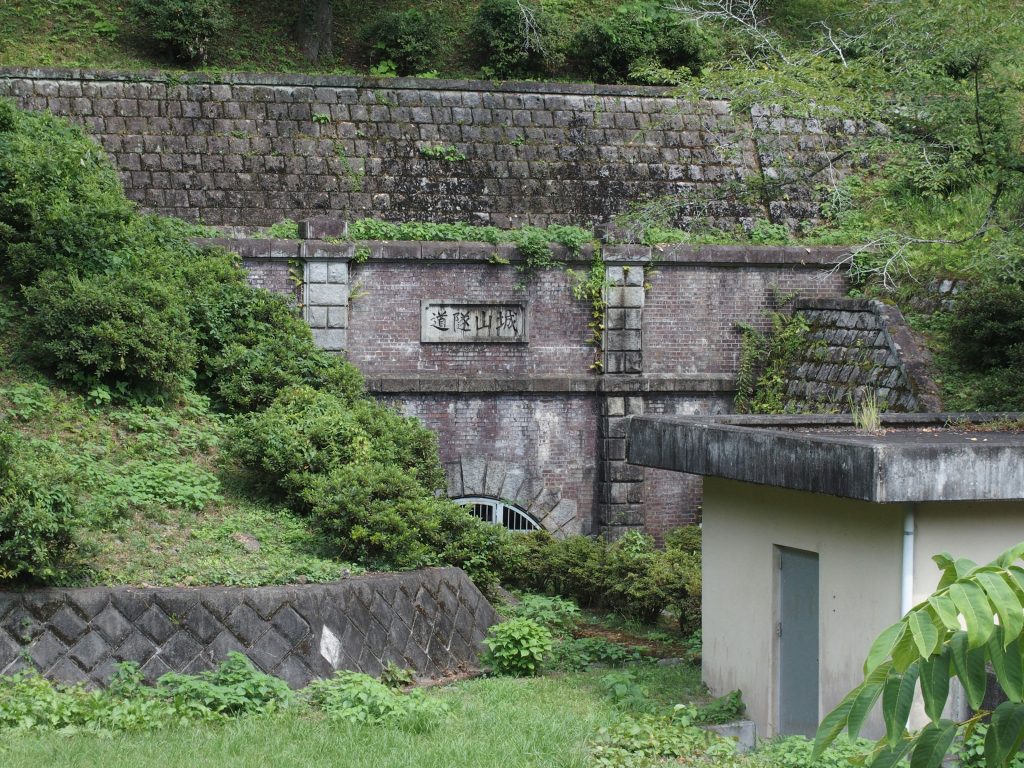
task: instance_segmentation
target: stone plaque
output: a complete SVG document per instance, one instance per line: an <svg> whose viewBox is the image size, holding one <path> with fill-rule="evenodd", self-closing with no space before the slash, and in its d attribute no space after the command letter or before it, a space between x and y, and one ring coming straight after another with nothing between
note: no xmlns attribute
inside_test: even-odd
<svg viewBox="0 0 1024 768"><path fill-rule="evenodd" d="M421 342L440 343L524 343L528 342L527 325L527 302L487 303L458 300L423 300L421 304Z"/></svg>

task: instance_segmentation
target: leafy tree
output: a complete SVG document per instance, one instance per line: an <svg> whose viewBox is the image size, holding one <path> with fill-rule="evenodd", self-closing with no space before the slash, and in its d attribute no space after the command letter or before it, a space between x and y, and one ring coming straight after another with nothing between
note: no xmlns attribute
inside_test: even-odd
<svg viewBox="0 0 1024 768"><path fill-rule="evenodd" d="M991 714L991 723L985 739L985 764L990 768L1008 766L1024 741L1024 568L1016 564L1024 555L1024 542L1003 553L993 562L984 566L943 553L933 558L943 573L937 590L876 638L864 666L865 678L820 724L815 740L814 757L819 757L844 729L855 739L869 713L880 697L887 735L877 743L871 768L889 768L909 754L912 768L938 768L961 728L969 739L975 725ZM941 718L949 693L950 680L957 677L975 714L963 723ZM991 712L982 710L989 663L1007 700ZM915 690L919 688L930 723L918 732L908 733L907 726Z"/></svg>

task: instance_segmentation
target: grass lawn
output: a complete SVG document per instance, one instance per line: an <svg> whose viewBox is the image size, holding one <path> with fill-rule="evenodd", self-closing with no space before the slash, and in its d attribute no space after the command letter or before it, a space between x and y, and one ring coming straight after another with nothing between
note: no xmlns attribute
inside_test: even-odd
<svg viewBox="0 0 1024 768"><path fill-rule="evenodd" d="M293 713L243 718L220 726L188 725L136 734L110 736L87 734L0 734L0 764L7 768L41 768L45 766L108 768L187 766L191 768L316 768L320 766L335 768L414 768L564 767L588 765L587 743L601 727L613 721L617 713L595 684L604 669L581 674L524 679L504 678L476 679L436 689L431 693L447 703L451 713L429 731L420 733L380 726L356 726ZM637 677L649 686L653 698L687 700L699 691L699 670L690 666L668 667L636 667Z"/></svg>

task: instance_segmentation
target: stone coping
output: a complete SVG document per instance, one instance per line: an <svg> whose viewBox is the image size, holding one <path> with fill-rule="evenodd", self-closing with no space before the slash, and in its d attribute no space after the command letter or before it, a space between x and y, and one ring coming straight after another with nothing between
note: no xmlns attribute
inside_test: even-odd
<svg viewBox="0 0 1024 768"><path fill-rule="evenodd" d="M1022 418L1022 414L966 413L925 413L883 416L881 434L857 433L851 416L786 416L632 417L628 426L627 460L632 464L884 503L941 501L1024 499L1024 433L966 431L956 426Z"/></svg>
<svg viewBox="0 0 1024 768"><path fill-rule="evenodd" d="M468 241L358 241L339 243L314 240L292 240L224 237L220 238L194 238L196 244L223 247L249 259L353 259L357 248L367 248L369 261L454 261L497 264L522 261L517 247L511 244L496 244ZM674 244L665 246L606 245L601 248L605 265L657 264L674 265L765 266L805 266L817 268L838 264L848 252L849 248L832 246L693 245L686 244ZM593 258L593 245L582 246L579 254L573 255L564 246L552 244L554 258L568 262L589 263Z"/></svg>
<svg viewBox="0 0 1024 768"><path fill-rule="evenodd" d="M163 83L169 85L199 85L212 84L407 90L459 90L524 93L555 95L563 94L576 95L654 97L675 98L670 87L561 82L544 82L398 77L394 78L354 75L218 72L188 72L153 70L125 71L81 68L52 68L0 67L0 77L54 80L79 80ZM728 101L704 98L700 103L716 104L721 112L728 112Z"/></svg>
<svg viewBox="0 0 1024 768"><path fill-rule="evenodd" d="M424 394L475 393L485 394L560 393L684 393L688 394L731 393L735 391L735 379L730 376L613 375L520 377L462 376L396 374L366 377L367 390L376 394L403 394L420 393Z"/></svg>

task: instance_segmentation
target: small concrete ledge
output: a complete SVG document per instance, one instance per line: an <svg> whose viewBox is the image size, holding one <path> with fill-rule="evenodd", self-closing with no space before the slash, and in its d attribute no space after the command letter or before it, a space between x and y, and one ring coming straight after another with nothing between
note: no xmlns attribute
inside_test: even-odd
<svg viewBox="0 0 1024 768"><path fill-rule="evenodd" d="M701 726L706 730L723 737L735 739L737 752L742 753L750 752L755 748L757 743L755 722L744 719L729 723Z"/></svg>
<svg viewBox="0 0 1024 768"><path fill-rule="evenodd" d="M1024 433L971 428L1002 419L1020 419L1020 414L931 413L890 415L882 419L882 430L877 435L856 430L850 416L806 416L632 417L628 429L627 460L633 464L883 503L941 501L1024 499Z"/></svg>

